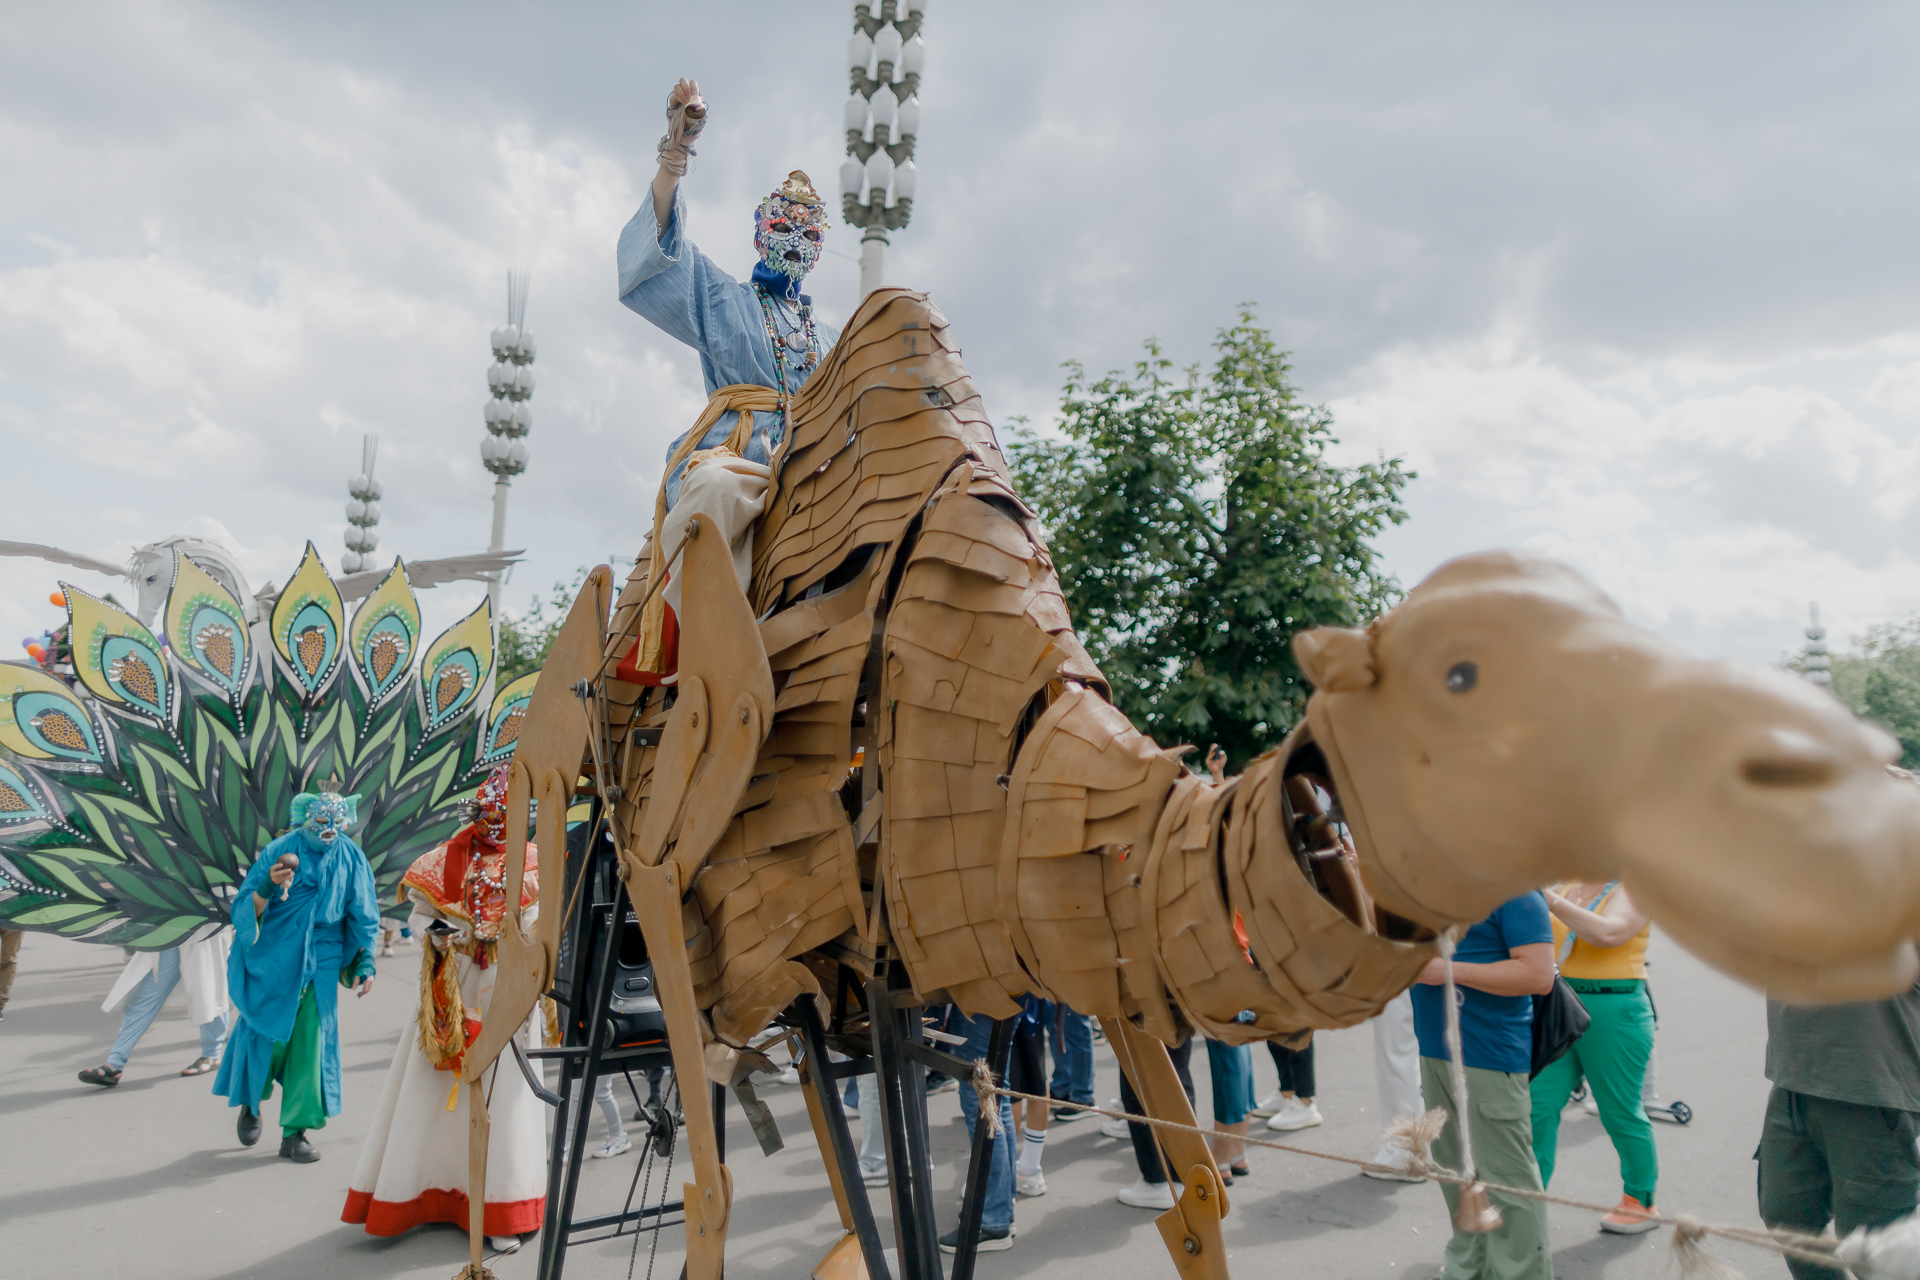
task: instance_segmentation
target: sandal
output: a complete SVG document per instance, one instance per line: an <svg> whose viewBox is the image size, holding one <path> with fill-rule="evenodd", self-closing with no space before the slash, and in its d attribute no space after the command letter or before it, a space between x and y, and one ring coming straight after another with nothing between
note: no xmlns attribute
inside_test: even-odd
<svg viewBox="0 0 1920 1280"><path fill-rule="evenodd" d="M1228 1167L1222 1166L1216 1166L1216 1171L1223 1186L1231 1186L1234 1182L1234 1176Z"/></svg>
<svg viewBox="0 0 1920 1280"><path fill-rule="evenodd" d="M1250 1176L1250 1166L1246 1160L1242 1159L1229 1166L1230 1173L1235 1177L1245 1177Z"/></svg>
<svg viewBox="0 0 1920 1280"><path fill-rule="evenodd" d="M80 1071L77 1076L81 1082L108 1088L116 1086L121 1081L122 1071L104 1064L98 1067Z"/></svg>
<svg viewBox="0 0 1920 1280"><path fill-rule="evenodd" d="M195 1076L208 1073L216 1070L219 1064L217 1059L203 1056L198 1058L179 1073L183 1076Z"/></svg>

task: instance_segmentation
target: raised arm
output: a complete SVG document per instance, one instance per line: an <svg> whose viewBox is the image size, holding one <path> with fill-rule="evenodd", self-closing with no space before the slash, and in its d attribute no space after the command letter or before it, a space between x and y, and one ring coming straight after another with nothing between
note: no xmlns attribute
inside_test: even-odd
<svg viewBox="0 0 1920 1280"><path fill-rule="evenodd" d="M706 119L706 108L696 81L682 78L671 91L667 108L668 130L661 140L658 153L659 164L652 186L653 206L661 240L665 239L680 178L686 174L689 160L694 153L692 145L703 129Z"/></svg>
<svg viewBox="0 0 1920 1280"><path fill-rule="evenodd" d="M1549 908L1579 939L1593 946L1605 949L1623 945L1648 925L1651 917L1633 903L1624 885L1617 885L1602 904L1599 913L1579 907L1568 899L1550 890L1544 892Z"/></svg>
<svg viewBox="0 0 1920 1280"><path fill-rule="evenodd" d="M1455 983L1495 995L1506 996L1544 994L1553 988L1555 975L1552 943L1528 943L1511 948L1507 960L1484 963L1455 961L1454 966ZM1445 982L1445 962L1437 958L1428 963L1417 981L1422 984L1439 985Z"/></svg>

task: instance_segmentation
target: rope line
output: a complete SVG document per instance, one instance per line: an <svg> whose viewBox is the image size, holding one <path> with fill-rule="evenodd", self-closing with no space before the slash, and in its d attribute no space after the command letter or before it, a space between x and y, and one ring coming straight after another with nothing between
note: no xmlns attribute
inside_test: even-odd
<svg viewBox="0 0 1920 1280"><path fill-rule="evenodd" d="M1717 1236L1821 1266L1839 1267L1833 1251L1836 1240L1784 1230L1761 1230L1702 1222L1695 1215L1646 1214L1648 1220L1675 1228L1674 1249L1683 1256L1683 1271L1688 1273L1712 1259L1688 1259L1687 1250L1697 1250L1702 1236ZM1040 1103L1207 1137L1212 1131L1175 1121L1154 1118L1012 1090L992 1083L982 1083L977 1075L972 1086L980 1093ZM1601 1214L1612 1212L1615 1206L1591 1203L1532 1189L1480 1181L1488 1191ZM1373 1161L1311 1149L1247 1135L1243 1140L1249 1145L1360 1167L1374 1165ZM1463 1186L1478 1181L1433 1163L1429 1158L1413 1153L1421 1172L1435 1180Z"/></svg>

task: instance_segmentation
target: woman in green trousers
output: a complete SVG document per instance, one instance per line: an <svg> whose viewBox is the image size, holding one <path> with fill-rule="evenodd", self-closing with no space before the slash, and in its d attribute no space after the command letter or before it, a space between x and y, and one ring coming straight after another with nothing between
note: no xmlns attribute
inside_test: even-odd
<svg viewBox="0 0 1920 1280"><path fill-rule="evenodd" d="M1561 1114L1578 1082L1585 1077L1620 1162L1623 1194L1618 1206L1601 1219L1601 1230L1631 1235L1656 1228L1654 1196L1658 1164L1654 1132L1643 1106L1642 1086L1652 1048L1654 1027L1645 960L1651 922L1617 882L1564 885L1545 893L1553 918L1559 968L1592 1017L1589 1028L1562 1057L1545 1067L1531 1083L1532 1144L1544 1184L1552 1182Z"/></svg>

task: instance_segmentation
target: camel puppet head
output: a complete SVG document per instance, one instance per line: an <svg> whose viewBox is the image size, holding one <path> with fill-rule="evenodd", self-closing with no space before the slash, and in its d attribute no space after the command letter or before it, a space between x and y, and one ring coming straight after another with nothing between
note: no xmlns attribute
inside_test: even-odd
<svg viewBox="0 0 1920 1280"><path fill-rule="evenodd" d="M1898 748L1886 734L1858 722L1828 694L1783 672L1695 659L1626 620L1610 599L1565 565L1521 553L1491 551L1446 563L1365 632L1322 627L1295 638L1295 653L1315 688L1302 735L1324 752L1358 848L1363 878L1382 908L1437 927L1475 921L1513 894L1573 875L1596 881L1618 877L1663 926L1708 962L1781 998L1811 1001L1878 998L1907 988L1920 968L1913 946L1920 879L1920 789L1887 773Z"/></svg>

